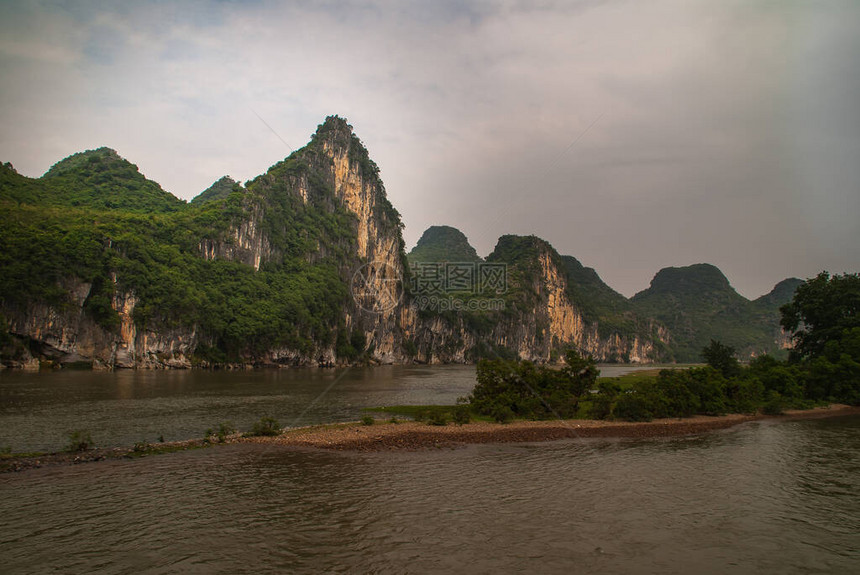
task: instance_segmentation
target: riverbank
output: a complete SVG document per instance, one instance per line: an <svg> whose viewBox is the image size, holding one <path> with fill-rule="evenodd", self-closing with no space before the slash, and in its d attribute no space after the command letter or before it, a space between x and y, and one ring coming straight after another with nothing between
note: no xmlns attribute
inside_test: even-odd
<svg viewBox="0 0 860 575"><path fill-rule="evenodd" d="M291 448L300 448L363 452L399 450L412 451L439 448L452 448L472 444L501 443L526 443L581 438L660 438L696 434L726 429L749 421L772 420L786 421L860 415L860 407L835 404L809 410L789 410L778 416L732 414L718 417L701 416L655 420L648 422L605 421L593 420L517 421L507 424L476 422L460 425L435 426L413 421L401 421L397 423L378 421L372 426L355 422L314 426L289 430L272 437L242 437L240 433L227 437L220 443L201 439L138 445L131 448L106 448L75 452L5 455L0 458L0 473L19 471L49 466L77 464L120 459L132 459L227 444L245 443L275 445Z"/></svg>
<svg viewBox="0 0 860 575"><path fill-rule="evenodd" d="M649 422L635 422L588 420L544 421L517 421L507 424L477 422L461 425L434 426L413 421L394 423L387 422L368 425L353 423L310 427L287 431L279 436L243 438L236 441L344 451L416 450L484 443L513 443L536 442L575 438L656 438L695 434L725 429L750 421L775 419L783 421L832 417L860 414L860 408L844 405L831 405L809 410L789 410L779 416L733 414L713 417L705 416L653 420Z"/></svg>

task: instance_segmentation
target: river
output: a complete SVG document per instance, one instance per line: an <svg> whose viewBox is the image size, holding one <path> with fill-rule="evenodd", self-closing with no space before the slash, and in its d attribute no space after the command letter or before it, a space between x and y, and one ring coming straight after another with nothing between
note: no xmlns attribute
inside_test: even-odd
<svg viewBox="0 0 860 575"><path fill-rule="evenodd" d="M751 422L723 432L662 440L568 440L542 444L486 445L418 452L334 453L250 445L231 445L138 459L39 469L0 477L0 573L453 573L855 573L860 559L860 417L823 420ZM390 383L351 382L352 390L337 391L345 376L305 413L350 415L362 403L397 403L413 397L449 399L463 393L443 380L468 379L468 368L394 369ZM171 375L160 372L147 384L133 384L124 398L74 397L82 405L105 403L100 408L70 407L77 415L112 410L139 415L150 411L120 410L115 402L156 399ZM251 407L273 407L291 393L263 393L265 374L246 372ZM186 388L183 418L207 406L231 411L210 394L190 394ZM415 396L396 383L397 374L414 378ZM308 403L283 412L283 419L306 410ZM10 416L4 406L3 425L23 415ZM35 395L48 392L31 380Z"/></svg>
<svg viewBox="0 0 860 575"><path fill-rule="evenodd" d="M75 371L40 372L0 371L0 448L9 447L16 452L61 450L68 442L69 431L86 430L99 447L128 446L140 441L155 442L161 435L167 441L202 437L207 429L217 429L220 423L231 422L238 430L247 430L262 417L274 417L283 426L290 427L361 419L363 408L391 405L451 404L470 393L475 383L475 367L466 365L446 366L391 366L337 369L270 369L239 371L179 370L168 371L122 370L109 372ZM601 367L602 375L613 376L645 367L610 365Z"/></svg>

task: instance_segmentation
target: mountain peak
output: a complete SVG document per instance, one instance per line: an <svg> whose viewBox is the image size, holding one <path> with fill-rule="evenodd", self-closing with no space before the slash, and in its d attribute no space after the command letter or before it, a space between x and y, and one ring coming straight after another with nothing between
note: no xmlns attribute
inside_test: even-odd
<svg viewBox="0 0 860 575"><path fill-rule="evenodd" d="M137 165L131 163L111 148L101 147L71 155L55 164L39 179L49 191L46 197L53 204L113 210L118 209L148 212L167 212L179 209L186 203L161 188L159 184L146 178L139 170Z"/></svg>
<svg viewBox="0 0 860 575"><path fill-rule="evenodd" d="M691 292L734 291L725 275L715 265L704 263L681 267L669 267L661 269L654 277L651 282L650 287L647 291L654 293Z"/></svg>
<svg viewBox="0 0 860 575"><path fill-rule="evenodd" d="M115 163L130 166L137 172L139 168L125 159L114 149L107 147L100 147L98 148L76 153L65 158L56 163L45 173L43 177L55 177L86 167Z"/></svg>
<svg viewBox="0 0 860 575"><path fill-rule="evenodd" d="M318 124L316 132L312 136L311 142L331 146L332 148L346 151L351 149L353 139L357 140L352 126L348 123L346 119L336 115L332 115L325 118L322 124Z"/></svg>
<svg viewBox="0 0 860 575"><path fill-rule="evenodd" d="M788 278L777 283L770 292L754 300L754 303L758 305L777 309L782 305L791 301L798 286L804 283L800 278Z"/></svg>
<svg viewBox="0 0 860 575"><path fill-rule="evenodd" d="M206 202L224 199L230 194L238 183L229 176L225 175L212 184L211 186L193 198L190 203L195 204L200 204Z"/></svg>
<svg viewBox="0 0 860 575"><path fill-rule="evenodd" d="M408 256L410 261L423 262L476 262L481 260L473 246L469 242L466 236L459 230L449 226L439 225L429 227L422 235L413 249Z"/></svg>

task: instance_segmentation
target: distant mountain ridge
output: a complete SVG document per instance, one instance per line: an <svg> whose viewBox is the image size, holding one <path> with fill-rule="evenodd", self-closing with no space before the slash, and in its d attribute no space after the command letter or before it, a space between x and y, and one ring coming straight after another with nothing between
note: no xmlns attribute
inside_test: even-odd
<svg viewBox="0 0 860 575"><path fill-rule="evenodd" d="M584 266L573 256L560 256L559 265L566 273L568 298L582 313L586 322L597 326L600 335L608 336L613 333L646 336L652 328L647 322L652 318L667 328L670 341L666 347L668 357L675 361L696 362L701 361L700 352L712 338L734 347L744 357L767 353L781 355L788 342L779 325L779 307L790 301L796 288L803 282L795 277L778 282L771 292L753 301L748 300L736 292L724 274L715 266L708 264L664 268L656 274L649 287L628 299L603 282L595 270ZM453 261L474 250L460 231L446 226L433 226L426 231L410 255L410 261ZM503 236L488 261L535 262L533 254L525 255L517 236Z"/></svg>
<svg viewBox="0 0 860 575"><path fill-rule="evenodd" d="M179 367L225 365L340 365L352 363L442 363L475 361L482 357L517 357L541 362L555 361L571 346L602 361L696 361L703 342L712 337L736 347L744 356L778 350L783 341L778 326L778 306L789 299L799 280L786 280L753 303L737 294L719 270L705 264L659 271L650 287L629 300L604 283L596 272L535 236L504 235L484 261L460 231L448 226L431 226L408 255L404 247L400 215L388 199L376 165L345 119L330 115L316 130L309 143L243 186L225 175L188 203L173 196L108 147L75 154L57 163L41 179L22 176L9 164L0 165L0 365L38 367L39 362L100 367ZM409 262L466 263L459 276L433 281L436 293L421 293ZM498 274L493 285L483 285L485 270Z"/></svg>
<svg viewBox="0 0 860 575"><path fill-rule="evenodd" d="M782 281L768 294L752 302L736 292L722 272L711 264L696 264L691 266L664 268L656 274L649 288L634 295L630 300L637 310L662 322L673 335L673 348L676 361L691 362L699 361L701 349L713 338L731 346L744 358L765 353L779 355L788 343L779 326L779 306L791 300L794 290L803 281L793 278Z"/></svg>

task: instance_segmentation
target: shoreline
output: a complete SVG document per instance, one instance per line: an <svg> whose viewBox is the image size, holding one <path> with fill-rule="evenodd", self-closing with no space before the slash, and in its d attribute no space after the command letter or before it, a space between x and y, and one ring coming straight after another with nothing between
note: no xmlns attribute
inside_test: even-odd
<svg viewBox="0 0 860 575"><path fill-rule="evenodd" d="M356 422L301 428L287 431L278 436L241 438L236 442L278 445L286 447L365 452L398 450L415 451L431 448L450 447L490 443L525 443L582 438L659 438L689 435L721 430L752 421L771 420L785 421L826 418L860 414L860 406L834 405L806 410L786 410L784 414L775 416L732 414L720 416L695 416L687 418L670 418L639 422L592 420L549 420L535 421L521 420L506 424L481 422L458 425L435 426L413 421L403 421L396 424L387 422L365 425Z"/></svg>
<svg viewBox="0 0 860 575"><path fill-rule="evenodd" d="M312 449L351 452L418 451L439 448L454 448L477 444L528 443L583 438L611 438L642 439L684 436L723 430L748 422L768 420L787 421L860 415L860 406L835 404L806 410L787 410L781 415L749 415L737 414L661 419L645 422L590 420L551 420L535 421L521 420L506 424L482 422L436 426L414 421L387 422L378 420L373 426L354 422L317 425L283 431L280 435L267 437L243 437L239 434L228 437L222 444L201 439L149 444L144 448L96 448L89 451L7 456L0 458L0 474L44 467L123 459L137 459L149 456L221 445L240 444L272 445L295 449Z"/></svg>

